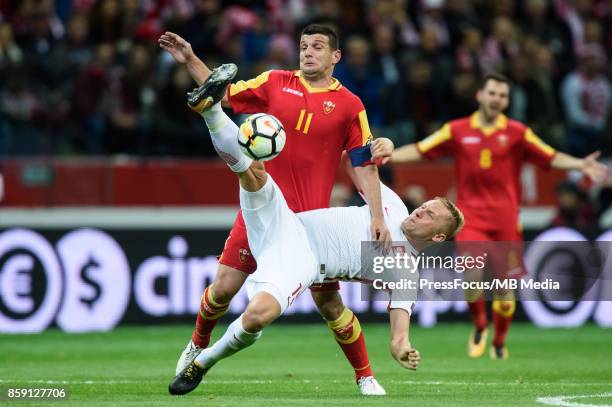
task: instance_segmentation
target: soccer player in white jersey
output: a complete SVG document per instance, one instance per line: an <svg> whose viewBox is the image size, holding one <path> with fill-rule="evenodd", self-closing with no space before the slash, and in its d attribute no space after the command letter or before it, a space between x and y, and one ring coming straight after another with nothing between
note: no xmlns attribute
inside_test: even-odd
<svg viewBox="0 0 612 407"><path fill-rule="evenodd" d="M202 114L208 126L216 150L238 176L240 187L240 202L246 225L249 244L258 264L258 270L248 278L247 285L250 301L244 313L231 323L223 336L212 346L204 350L170 383L169 390L173 395L185 394L196 388L208 370L219 361L251 345L261 336L262 330L280 316L296 297L313 284L328 279L358 279L362 277L361 256L361 242L372 240L370 229L370 214L368 206L320 209L297 214L289 209L282 193L270 175L266 173L263 163L253 160L242 154L237 141L238 128L222 110L218 102ZM410 215L402 201L392 190L381 184L381 193L386 222L394 242L404 242L414 254L437 242L441 242L453 236L463 225L463 215L451 202L443 198L428 201ZM420 356L409 340L410 315L415 302L399 299L392 291L390 300L391 353L401 366L414 370L419 366ZM212 97L216 103L221 99L219 89L227 86L222 67L189 96L189 105L194 106Z"/></svg>

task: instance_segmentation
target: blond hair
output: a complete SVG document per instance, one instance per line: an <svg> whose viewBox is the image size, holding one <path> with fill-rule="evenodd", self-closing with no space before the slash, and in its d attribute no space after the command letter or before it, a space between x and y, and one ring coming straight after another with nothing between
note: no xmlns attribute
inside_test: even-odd
<svg viewBox="0 0 612 407"><path fill-rule="evenodd" d="M452 224L448 224L443 232L447 235L447 239L451 239L463 228L465 221L464 216L458 207L452 202L448 199L443 197L435 197L434 199L440 201L448 210L453 220Z"/></svg>

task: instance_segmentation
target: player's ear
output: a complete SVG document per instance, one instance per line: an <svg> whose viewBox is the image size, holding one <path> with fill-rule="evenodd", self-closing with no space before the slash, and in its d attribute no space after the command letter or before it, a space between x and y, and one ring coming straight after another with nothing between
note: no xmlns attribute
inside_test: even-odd
<svg viewBox="0 0 612 407"><path fill-rule="evenodd" d="M336 64L340 61L341 57L341 52L338 48L337 50L332 51L332 64Z"/></svg>
<svg viewBox="0 0 612 407"><path fill-rule="evenodd" d="M436 243L439 243L447 240L447 237L445 233L437 233L437 234L433 236L432 241Z"/></svg>

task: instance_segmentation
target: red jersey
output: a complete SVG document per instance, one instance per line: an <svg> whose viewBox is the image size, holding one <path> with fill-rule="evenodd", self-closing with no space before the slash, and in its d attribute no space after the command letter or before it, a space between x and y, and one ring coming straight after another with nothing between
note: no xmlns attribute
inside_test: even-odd
<svg viewBox="0 0 612 407"><path fill-rule="evenodd" d="M454 162L457 193L457 204L466 217L466 225L491 230L517 226L518 212L521 199L520 172L523 161L529 161L547 169L556 152L553 148L547 145L528 128L519 122L510 119L500 114L493 127L485 128L480 126L478 118L479 113L475 112L471 116L449 122L436 132L417 144L417 148L424 157L432 159L447 155L454 157Z"/></svg>
<svg viewBox="0 0 612 407"><path fill-rule="evenodd" d="M286 133L286 143L282 153L274 159L265 163L266 171L271 174L282 191L290 208L297 212L328 207L332 188L343 150L357 152L372 139L364 107L360 99L334 79L332 84L326 88L313 88L301 76L301 71L287 71L271 70L263 73L251 80L238 82L229 86L228 93L229 101L235 113L252 113L265 112L273 115L281 121Z"/></svg>

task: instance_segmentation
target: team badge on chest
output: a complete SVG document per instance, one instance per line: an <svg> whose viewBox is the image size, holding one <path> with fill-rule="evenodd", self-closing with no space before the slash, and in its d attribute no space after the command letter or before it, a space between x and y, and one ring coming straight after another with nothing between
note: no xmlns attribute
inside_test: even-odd
<svg viewBox="0 0 612 407"><path fill-rule="evenodd" d="M508 136L505 134L500 134L498 137L498 141L503 148L507 147L508 143Z"/></svg>
<svg viewBox="0 0 612 407"><path fill-rule="evenodd" d="M323 109L325 114L328 114L332 112L336 105L331 101L324 101L323 104Z"/></svg>

